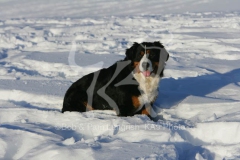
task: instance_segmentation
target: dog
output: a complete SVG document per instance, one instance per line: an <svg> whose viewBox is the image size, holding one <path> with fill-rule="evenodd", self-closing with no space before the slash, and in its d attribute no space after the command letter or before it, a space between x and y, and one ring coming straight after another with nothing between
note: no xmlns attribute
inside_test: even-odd
<svg viewBox="0 0 240 160"><path fill-rule="evenodd" d="M118 61L108 68L104 68L100 70L84 76L72 84L65 94L63 104L62 113L68 111L74 111L83 112L93 110L115 110L118 116L132 116L136 114L145 114L151 118L157 115L152 115L152 106L158 95L158 89L160 80L163 75L165 64L169 57L169 54L160 42L150 42L136 43L136 42L128 49L125 50L126 57L122 60Z"/></svg>

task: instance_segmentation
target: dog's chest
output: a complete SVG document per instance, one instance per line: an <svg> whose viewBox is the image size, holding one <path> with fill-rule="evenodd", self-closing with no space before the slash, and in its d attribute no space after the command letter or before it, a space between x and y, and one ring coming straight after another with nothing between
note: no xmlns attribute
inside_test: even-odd
<svg viewBox="0 0 240 160"><path fill-rule="evenodd" d="M158 87L160 79L161 78L157 76L151 77L145 77L140 73L136 73L134 74L133 75L135 79L136 79L139 84L139 91L141 92L141 96L139 96L139 100L142 105L146 104L150 104L150 103L154 102L158 94Z"/></svg>

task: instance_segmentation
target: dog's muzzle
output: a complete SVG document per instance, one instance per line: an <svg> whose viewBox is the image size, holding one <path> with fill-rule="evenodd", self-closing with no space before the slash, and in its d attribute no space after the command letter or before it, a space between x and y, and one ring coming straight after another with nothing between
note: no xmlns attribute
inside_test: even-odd
<svg viewBox="0 0 240 160"><path fill-rule="evenodd" d="M150 76L152 71L153 71L152 64L152 62L147 58L147 54L145 54L142 59L141 59L139 68L141 73L146 77L149 77Z"/></svg>

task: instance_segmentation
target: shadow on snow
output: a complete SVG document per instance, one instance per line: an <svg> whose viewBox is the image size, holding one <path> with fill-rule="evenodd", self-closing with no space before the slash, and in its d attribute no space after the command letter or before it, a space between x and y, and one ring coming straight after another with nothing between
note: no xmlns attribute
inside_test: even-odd
<svg viewBox="0 0 240 160"><path fill-rule="evenodd" d="M194 96L205 97L209 94L214 92L230 84L233 84L240 88L240 68L239 68L223 74L216 72L212 70L208 69L210 71L215 73L196 77L178 78L180 79L168 78L162 79L160 83L160 91L159 96L155 103L158 107L158 109L163 108L170 108L176 105L182 101L187 97L190 96ZM227 99L229 100L236 101L232 99L231 99Z"/></svg>

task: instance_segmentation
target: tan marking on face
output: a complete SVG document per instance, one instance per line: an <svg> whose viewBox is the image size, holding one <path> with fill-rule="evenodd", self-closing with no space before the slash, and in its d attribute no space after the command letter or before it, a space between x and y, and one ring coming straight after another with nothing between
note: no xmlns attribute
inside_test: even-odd
<svg viewBox="0 0 240 160"><path fill-rule="evenodd" d="M145 53L145 51L141 51L140 54L143 56ZM146 54L149 54L150 52L150 50L146 50Z"/></svg>
<svg viewBox="0 0 240 160"><path fill-rule="evenodd" d="M133 105L136 109L140 107L141 105L139 100L137 96L132 96L132 101Z"/></svg>
<svg viewBox="0 0 240 160"><path fill-rule="evenodd" d="M134 62L134 67L136 68L139 64L139 62Z"/></svg>
<svg viewBox="0 0 240 160"><path fill-rule="evenodd" d="M134 62L134 64L133 64L135 69L134 72L136 73L140 73L139 64L139 62Z"/></svg>

